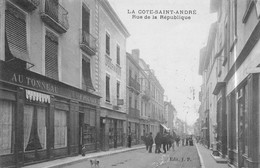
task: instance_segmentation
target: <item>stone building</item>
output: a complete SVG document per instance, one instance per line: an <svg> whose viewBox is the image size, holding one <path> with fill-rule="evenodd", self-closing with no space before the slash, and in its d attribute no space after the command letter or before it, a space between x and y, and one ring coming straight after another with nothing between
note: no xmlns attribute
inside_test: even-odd
<svg viewBox="0 0 260 168"><path fill-rule="evenodd" d="M82 152L82 147L86 148L86 152L99 151L100 101L100 81L99 77L100 71L97 41L99 35L98 20L98 9L99 4L96 0L67 1L45 0L41 1L37 0L26 0L22 1L12 0L5 0L0 2L0 68L0 113L1 117L0 124L0 148L0 160L1 166L20 166L67 156L77 155Z"/></svg>
<svg viewBox="0 0 260 168"><path fill-rule="evenodd" d="M230 166L240 168L244 167L253 168L259 167L260 160L259 121L260 123L259 112L259 67L260 63L259 50L260 26L259 17L260 13L259 8L260 6L259 1L247 0L249 1L239 1L235 0L225 1L211 0L210 6L211 12L216 12L218 16L214 50L210 49L207 53L211 52L216 54L213 59L216 71L214 80L217 81L213 86L213 92L209 93L215 96L216 125L214 130L216 135L216 149L222 157L227 157ZM202 101L209 101L206 94L203 96L207 98ZM211 55L206 54L204 61Z"/></svg>
<svg viewBox="0 0 260 168"><path fill-rule="evenodd" d="M126 120L126 56L126 40L130 35L128 31L119 18L113 9L110 5L107 0L98 1L99 5L100 4L98 9L99 13L99 21L98 25L99 39L99 62L100 66L99 68L100 74L99 78L100 82L100 95L103 95L101 99L101 109L100 126L101 136L100 134L101 142L101 150L107 150L110 148L115 148L119 146L124 146L126 139L126 129L127 125Z"/></svg>

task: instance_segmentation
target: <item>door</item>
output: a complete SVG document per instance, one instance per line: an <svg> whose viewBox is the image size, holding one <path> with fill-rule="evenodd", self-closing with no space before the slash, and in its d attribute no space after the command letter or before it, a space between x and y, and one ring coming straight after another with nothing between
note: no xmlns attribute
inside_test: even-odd
<svg viewBox="0 0 260 168"><path fill-rule="evenodd" d="M79 113L79 154L82 154L82 150L83 140L83 129L84 117L84 113Z"/></svg>
<svg viewBox="0 0 260 168"><path fill-rule="evenodd" d="M117 148L117 120L114 120L114 148Z"/></svg>
<svg viewBox="0 0 260 168"><path fill-rule="evenodd" d="M47 158L47 126L48 126L46 118L47 114L47 107L43 106L39 106L28 104L24 106L24 118L23 122L24 142L24 161L25 163L48 159Z"/></svg>
<svg viewBox="0 0 260 168"><path fill-rule="evenodd" d="M239 167L247 167L246 156L248 156L248 144L247 140L248 136L248 101L247 84L240 89L238 91L238 161Z"/></svg>

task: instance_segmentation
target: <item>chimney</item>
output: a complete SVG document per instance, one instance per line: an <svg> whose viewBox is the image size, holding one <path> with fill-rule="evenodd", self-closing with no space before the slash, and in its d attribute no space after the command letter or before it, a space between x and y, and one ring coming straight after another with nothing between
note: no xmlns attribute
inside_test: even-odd
<svg viewBox="0 0 260 168"><path fill-rule="evenodd" d="M139 61L140 55L139 57L140 53L140 50L138 49L133 49L132 51L132 55L134 59L138 62L139 62Z"/></svg>

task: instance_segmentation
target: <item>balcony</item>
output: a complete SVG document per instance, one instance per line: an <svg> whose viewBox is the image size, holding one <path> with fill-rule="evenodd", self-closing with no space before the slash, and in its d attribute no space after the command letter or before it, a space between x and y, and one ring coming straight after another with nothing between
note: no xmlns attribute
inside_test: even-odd
<svg viewBox="0 0 260 168"><path fill-rule="evenodd" d="M129 80L129 86L133 88L138 92L140 92L140 85L137 81L130 77Z"/></svg>
<svg viewBox="0 0 260 168"><path fill-rule="evenodd" d="M128 116L132 118L140 118L140 110L133 108L129 107L129 112Z"/></svg>
<svg viewBox="0 0 260 168"><path fill-rule="evenodd" d="M81 34L80 39L80 48L84 51L89 55L92 56L96 54L96 41L97 41L95 37L94 37L90 34L87 32L83 30L80 30Z"/></svg>
<svg viewBox="0 0 260 168"><path fill-rule="evenodd" d="M41 18L45 24L46 24L52 28L56 31L61 34L67 32L68 28L69 28L68 19L68 13L59 3L54 0L45 0L43 4L42 10L40 14L41 14Z"/></svg>
<svg viewBox="0 0 260 168"><path fill-rule="evenodd" d="M149 89L146 88L143 93L142 98L146 100L147 101L149 101L151 97L151 95Z"/></svg>
<svg viewBox="0 0 260 168"><path fill-rule="evenodd" d="M34 10L39 6L40 2L40 0L15 0L13 1L28 12L32 12Z"/></svg>

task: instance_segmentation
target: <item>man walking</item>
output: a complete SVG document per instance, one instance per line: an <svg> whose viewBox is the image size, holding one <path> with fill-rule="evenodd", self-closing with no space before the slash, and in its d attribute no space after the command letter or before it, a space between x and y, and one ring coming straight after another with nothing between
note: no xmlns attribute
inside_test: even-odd
<svg viewBox="0 0 260 168"><path fill-rule="evenodd" d="M152 153L152 148L154 141L153 140L152 133L151 131L148 137L149 153Z"/></svg>
<svg viewBox="0 0 260 168"><path fill-rule="evenodd" d="M155 153L161 153L160 149L161 145L161 134L162 133L158 132L155 138L155 142L156 148L155 149Z"/></svg>

